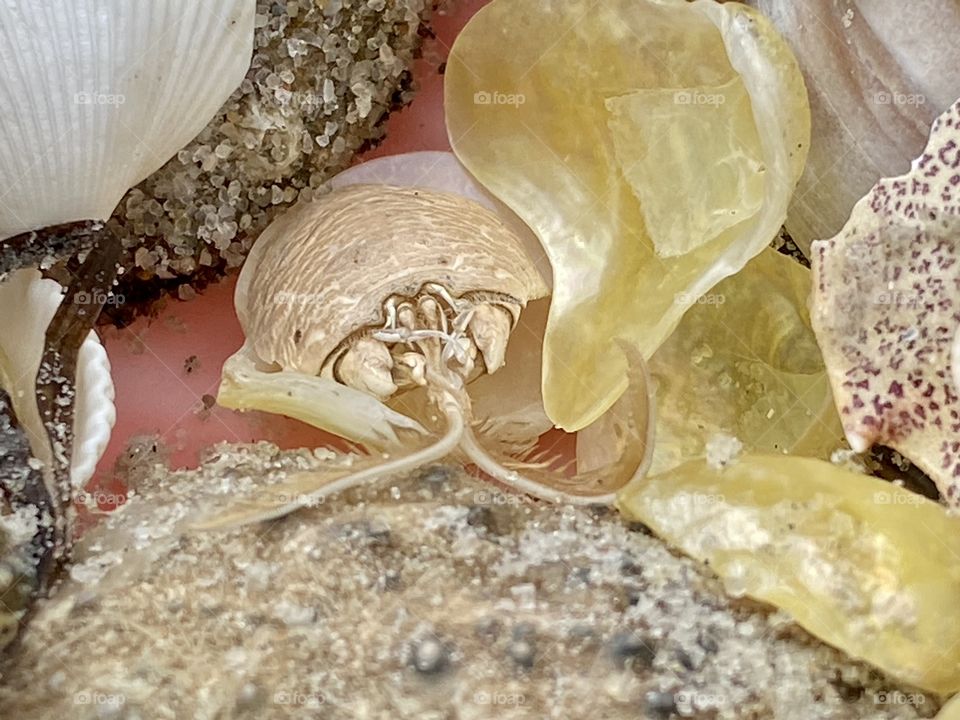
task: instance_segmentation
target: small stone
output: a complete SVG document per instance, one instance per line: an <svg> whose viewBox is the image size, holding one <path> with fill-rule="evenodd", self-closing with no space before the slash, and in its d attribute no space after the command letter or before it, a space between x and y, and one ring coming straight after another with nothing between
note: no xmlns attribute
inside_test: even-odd
<svg viewBox="0 0 960 720"><path fill-rule="evenodd" d="M612 637L609 644L612 660L617 667L622 669L629 664L633 669L638 669L651 666L656 655L656 652L653 641L643 638L633 632L625 631L616 634Z"/></svg>
<svg viewBox="0 0 960 720"><path fill-rule="evenodd" d="M693 671L699 668L703 664L697 662L692 655L682 648L678 648L674 653L674 657L677 663L683 668L688 671Z"/></svg>
<svg viewBox="0 0 960 720"><path fill-rule="evenodd" d="M508 645L507 652L510 658L520 667L526 670L531 669L534 665L536 653L535 644L531 639L515 639Z"/></svg>
<svg viewBox="0 0 960 720"><path fill-rule="evenodd" d="M251 682L246 682L240 689L237 695L236 704L238 708L248 708L259 704L261 694L257 685Z"/></svg>
<svg viewBox="0 0 960 720"><path fill-rule="evenodd" d="M420 674L431 675L437 674L445 670L449 662L449 654L447 648L436 638L431 635L414 642L412 649L412 665Z"/></svg>
<svg viewBox="0 0 960 720"><path fill-rule="evenodd" d="M698 636L697 641L698 644L706 653L713 654L717 653L719 649L719 645L715 637L708 631L701 631Z"/></svg>
<svg viewBox="0 0 960 720"><path fill-rule="evenodd" d="M418 479L419 482L437 486L446 485L455 478L455 471L447 466L441 465L430 465L420 471Z"/></svg>
<svg viewBox="0 0 960 720"><path fill-rule="evenodd" d="M492 642L498 638L502 629L502 622L498 619L493 617L489 617L481 620L477 623L474 629L477 636L487 641Z"/></svg>
<svg viewBox="0 0 960 720"><path fill-rule="evenodd" d="M315 608L302 606L282 600L275 604L272 610L273 617L288 626L303 626L312 624L316 618L316 612Z"/></svg>
<svg viewBox="0 0 960 720"><path fill-rule="evenodd" d="M674 696L672 693L660 691L648 691L644 697L644 710L646 717L652 720L665 720L675 713L677 709Z"/></svg>

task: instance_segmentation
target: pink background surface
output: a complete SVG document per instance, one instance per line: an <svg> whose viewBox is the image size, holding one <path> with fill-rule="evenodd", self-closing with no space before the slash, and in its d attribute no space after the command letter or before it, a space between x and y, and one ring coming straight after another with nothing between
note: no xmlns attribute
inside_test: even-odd
<svg viewBox="0 0 960 720"><path fill-rule="evenodd" d="M100 332L112 364L117 396L117 423L109 446L89 487L116 492L123 488L118 463L133 438L156 435L169 453L166 460L173 468L197 466L201 450L217 442L248 442L267 439L283 448L314 447L331 441L330 436L297 421L280 416L228 410L215 405L205 408L215 397L224 360L241 346L244 339L233 308L234 275L187 302L169 299L157 317L142 318L123 330L107 328ZM438 70L459 30L485 2L481 0L452 0L444 14L435 15L432 25L438 37L425 43L424 59L417 62L415 73L418 91L411 105L389 117L386 138L380 146L358 158L357 162L381 156L417 150L450 150L443 119L443 77Z"/></svg>

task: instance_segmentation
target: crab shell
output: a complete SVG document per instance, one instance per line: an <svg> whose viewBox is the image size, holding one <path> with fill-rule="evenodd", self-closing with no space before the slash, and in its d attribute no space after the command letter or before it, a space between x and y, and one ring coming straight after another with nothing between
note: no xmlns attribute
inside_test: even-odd
<svg viewBox="0 0 960 720"><path fill-rule="evenodd" d="M453 295L491 292L510 297L522 308L530 301L537 311L515 323L507 359L537 351L543 327L527 327L529 322L542 324L549 289L524 248L523 240L491 210L459 195L423 188L375 184L346 186L310 203L301 204L279 218L260 237L246 260L236 288L235 306L247 342L225 363L217 401L225 407L282 413L371 448L382 449L407 445L411 435L429 434L420 422L432 416L422 392L401 393L387 405L368 394L335 381L321 370L334 351L357 331L384 325L384 301L392 295L416 295L424 283L440 283ZM549 427L537 390L536 409L531 410L527 391L507 422L495 423L498 438L514 444L528 443ZM477 378L475 385L485 387L489 396L499 385L499 374ZM513 335L524 338L518 346Z"/></svg>
<svg viewBox="0 0 960 720"><path fill-rule="evenodd" d="M610 504L616 490L648 468L653 438L651 386L645 363L636 348L618 342L630 368L627 392L601 420L590 452L577 457L577 475L568 476L534 448L540 434L551 426L543 408L538 379L549 289L521 237L495 211L465 197L419 186L376 184L344 186L319 200L298 207L272 225L259 239L244 268L234 299L247 342L224 365L217 401L224 407L282 413L364 445L371 453L345 467L306 471L191 524L198 529L221 529L276 518L333 494L458 454L507 488L547 501L575 504ZM404 300L442 302L458 323L479 305L499 305L513 316L503 368L477 377L463 360L445 355L463 329L412 327L400 318ZM423 351L429 373L420 386L390 395L387 401L338 381L326 370L352 342L368 336L381 342L414 346ZM396 162L416 168L423 158L409 157ZM408 341L399 330L427 333ZM392 301L398 317L386 310Z"/></svg>
<svg viewBox="0 0 960 720"><path fill-rule="evenodd" d="M343 341L362 328L384 325L383 304L390 296L415 297L425 283L440 283L456 298L471 293L495 292L510 297L522 306L549 293L546 283L533 266L517 236L490 210L456 195L424 189L381 185L356 185L335 191L317 201L300 205L270 226L261 236L242 270L236 293L236 307L243 331L261 361L312 375L319 374L325 362Z"/></svg>

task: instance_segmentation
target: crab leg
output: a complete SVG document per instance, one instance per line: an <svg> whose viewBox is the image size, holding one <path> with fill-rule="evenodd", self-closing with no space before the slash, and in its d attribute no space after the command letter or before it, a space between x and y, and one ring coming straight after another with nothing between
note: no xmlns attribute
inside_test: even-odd
<svg viewBox="0 0 960 720"><path fill-rule="evenodd" d="M195 530L222 530L279 518L303 508L313 506L329 496L391 476L401 474L443 459L456 450L465 429L465 420L460 403L452 394L446 391L438 404L447 424L444 434L435 442L410 454L374 464L357 471L331 480L329 472L306 471L296 474L291 480L263 489L256 500L241 502L239 506L191 524Z"/></svg>
<svg viewBox="0 0 960 720"><path fill-rule="evenodd" d="M515 490L549 502L575 505L612 504L619 489L632 479L645 474L652 457L654 423L651 409L650 380L644 360L636 349L618 342L628 361L628 387L621 399L600 419L610 426L604 434L618 439L602 466L578 474L572 478L564 478L561 474L530 463L522 463L506 455L501 462L482 446L469 426L464 431L460 447L464 454L484 472L496 480ZM522 474L515 468L522 468L526 474Z"/></svg>
<svg viewBox="0 0 960 720"><path fill-rule="evenodd" d="M403 445L401 433L426 434L426 430L416 421L387 407L373 396L329 379L291 371L279 372L265 372L258 369L255 355L248 349L236 353L225 363L217 399L221 406L241 410L251 409L280 413L372 448L381 449Z"/></svg>

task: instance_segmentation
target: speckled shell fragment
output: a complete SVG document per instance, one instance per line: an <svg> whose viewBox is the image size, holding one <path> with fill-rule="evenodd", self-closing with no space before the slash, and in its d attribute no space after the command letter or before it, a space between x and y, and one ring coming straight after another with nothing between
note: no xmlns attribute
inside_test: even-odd
<svg viewBox="0 0 960 720"><path fill-rule="evenodd" d="M300 205L274 222L260 237L241 274L236 293L236 309L246 336L261 361L315 376L333 350L357 330L384 324L383 303L392 295L415 297L425 283L440 283L455 297L478 290L502 293L523 304L548 294L548 287L531 262L519 238L491 210L462 197L437 191L382 185L356 185L337 190L313 202Z"/></svg>
<svg viewBox="0 0 960 720"><path fill-rule="evenodd" d="M814 286L811 317L824 355L847 440L860 452L877 443L897 449L930 475L949 504L960 507L960 395L951 358L960 320L960 100L934 122L927 147L906 175L881 180L855 207L845 228L833 238L812 243Z"/></svg>

